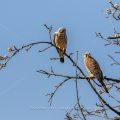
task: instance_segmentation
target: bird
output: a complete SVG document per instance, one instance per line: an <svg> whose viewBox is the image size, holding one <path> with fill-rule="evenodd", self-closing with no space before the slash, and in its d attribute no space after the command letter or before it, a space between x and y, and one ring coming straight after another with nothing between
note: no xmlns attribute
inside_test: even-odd
<svg viewBox="0 0 120 120"><path fill-rule="evenodd" d="M104 80L103 73L97 61L91 56L90 52L85 52L83 56L84 60L84 64L85 64L87 70L90 74L89 78L91 79L96 78L103 87L108 94L108 89L106 87L105 83L102 81Z"/></svg>
<svg viewBox="0 0 120 120"><path fill-rule="evenodd" d="M54 33L52 41L56 48L60 58L60 62L63 63L64 63L64 55L66 51L67 45L67 40L66 29L63 27L61 27Z"/></svg>

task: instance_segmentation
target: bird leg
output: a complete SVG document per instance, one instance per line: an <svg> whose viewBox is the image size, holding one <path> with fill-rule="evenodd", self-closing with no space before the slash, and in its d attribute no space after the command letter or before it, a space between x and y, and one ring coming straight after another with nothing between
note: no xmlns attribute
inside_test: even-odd
<svg viewBox="0 0 120 120"><path fill-rule="evenodd" d="M93 74L91 74L88 76L86 77L90 80L93 80L95 78Z"/></svg>
<svg viewBox="0 0 120 120"><path fill-rule="evenodd" d="M56 47L62 52L63 52L65 51L64 47L62 50L60 46Z"/></svg>
<svg viewBox="0 0 120 120"><path fill-rule="evenodd" d="M60 46L58 46L58 49L61 50Z"/></svg>

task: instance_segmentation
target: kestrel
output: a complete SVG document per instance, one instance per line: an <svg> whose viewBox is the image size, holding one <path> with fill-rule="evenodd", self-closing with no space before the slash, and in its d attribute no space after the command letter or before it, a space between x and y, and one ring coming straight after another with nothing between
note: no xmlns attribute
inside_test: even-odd
<svg viewBox="0 0 120 120"><path fill-rule="evenodd" d="M106 86L103 81L104 79L102 71L97 61L93 58L89 52L85 52L87 53L84 53L84 63L87 69L87 70L90 74L90 78L96 78L104 88L107 93L108 93L108 91L106 87Z"/></svg>
<svg viewBox="0 0 120 120"><path fill-rule="evenodd" d="M61 27L62 28L59 28L57 32L54 33L53 40L53 44L55 45L60 58L60 62L63 63L64 63L64 54L66 50L67 44L67 40L66 29Z"/></svg>

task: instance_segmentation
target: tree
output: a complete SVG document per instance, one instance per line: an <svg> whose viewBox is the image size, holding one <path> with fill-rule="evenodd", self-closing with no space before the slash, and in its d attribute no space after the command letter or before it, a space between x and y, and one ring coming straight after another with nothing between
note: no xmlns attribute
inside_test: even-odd
<svg viewBox="0 0 120 120"><path fill-rule="evenodd" d="M65 53L66 58L70 61L70 65L74 67L75 68L73 72L74 73L76 73L72 76L67 74L62 74L55 72L51 66L51 71L41 70L37 70L37 72L46 76L49 78L53 76L54 77L60 77L64 80L57 85L56 85L54 90L53 91L53 92L47 94L47 95L49 98L48 102L52 105L53 98L57 91L67 82L71 80L75 80L76 86L76 102L73 108L74 109L72 109L66 113L66 119L68 120L81 119L85 120L88 119L93 116L96 117L100 117L105 119L112 119L119 120L120 118L120 106L119 104L120 102L118 98L114 97L114 93L111 91L115 91L118 96L119 96L120 90L120 85L119 87L120 80L115 78L104 76L104 79L107 85L106 88L111 92L108 94L103 91L105 90L101 90L101 86L97 82L96 80L90 80L86 75L78 63L79 59L78 55L79 53L79 51L77 51L72 53L66 52ZM48 50L51 48L55 49L56 47L52 42L52 26L48 27L45 23L44 27L48 30L49 36L49 40L47 41L40 41L27 44L20 47L13 46L13 47L8 48L9 55L4 57L2 57L1 55L0 60L3 61L0 65L0 69L2 69L8 65L9 61L13 59L17 54L23 50L29 51L33 46L36 46L40 44L44 44L48 46L43 49L38 51L40 52L44 52ZM98 98L99 102L96 101L95 106L98 108L89 110L85 107L86 106L81 104L81 99L79 96L80 92L78 88L79 88L78 83L79 80L85 80L86 82L91 88L95 94ZM107 37L107 38L102 35L102 33L98 32L96 32L96 36L102 39L106 42L105 46L110 45L115 45L119 46L120 44L120 33L115 30L117 29L114 29L114 34ZM114 4L111 0L109 3L111 7L111 8L106 11L108 16L106 17L110 17L110 14L115 20L119 21L120 19L120 11L119 6L118 4ZM107 56L114 62L110 65L120 65L119 61L116 60L113 56L109 55ZM106 97L110 97L108 98L112 101L115 102L114 107L111 103L107 102ZM57 60L60 58L51 58L51 60ZM115 114L115 115L111 117L111 112ZM119 54L120 52L115 52L115 54ZM99 91L96 89L100 89ZM73 56L74 54L74 58Z"/></svg>

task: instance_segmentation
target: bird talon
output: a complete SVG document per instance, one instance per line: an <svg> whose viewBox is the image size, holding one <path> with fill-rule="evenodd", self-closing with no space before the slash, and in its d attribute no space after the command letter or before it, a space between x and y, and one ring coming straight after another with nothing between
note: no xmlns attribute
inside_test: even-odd
<svg viewBox="0 0 120 120"><path fill-rule="evenodd" d="M63 49L62 49L58 46L57 48L61 51L63 51Z"/></svg>
<svg viewBox="0 0 120 120"><path fill-rule="evenodd" d="M88 76L86 77L90 80L92 80L96 77L92 76Z"/></svg>

